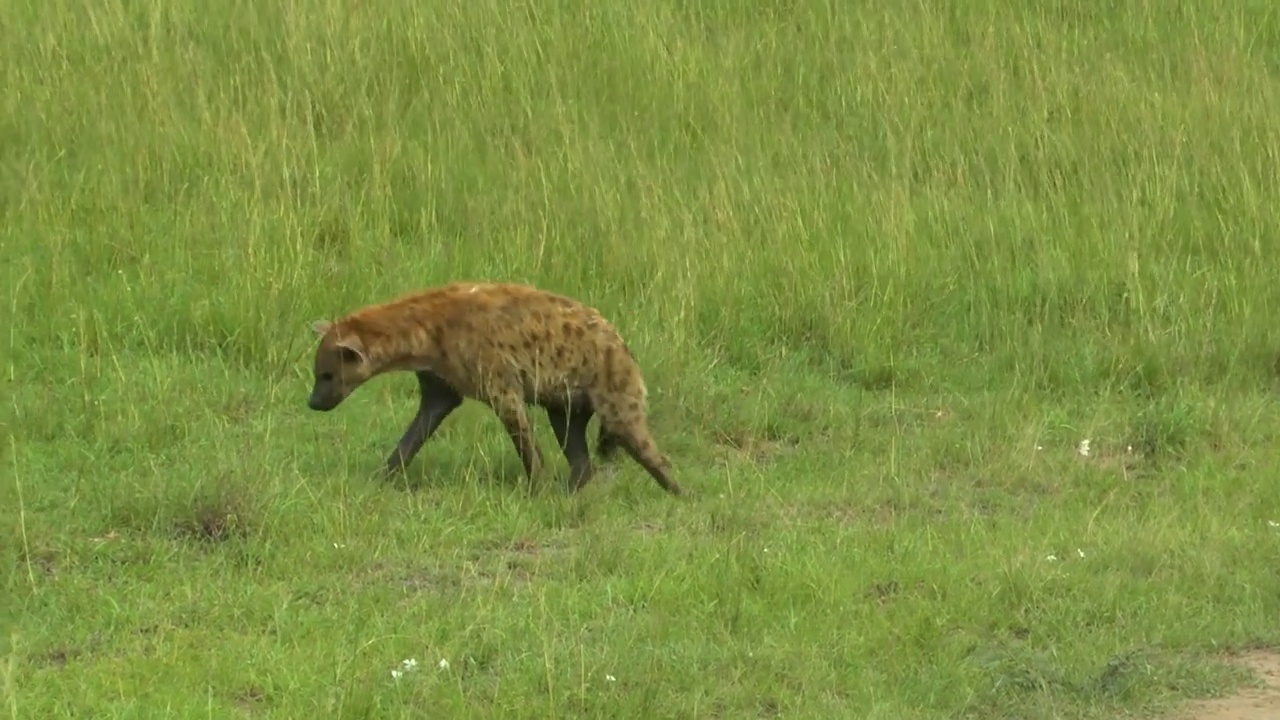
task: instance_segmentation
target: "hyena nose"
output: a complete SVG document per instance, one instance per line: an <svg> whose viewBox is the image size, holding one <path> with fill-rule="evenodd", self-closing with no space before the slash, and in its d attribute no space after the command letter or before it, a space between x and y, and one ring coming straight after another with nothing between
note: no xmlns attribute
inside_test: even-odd
<svg viewBox="0 0 1280 720"><path fill-rule="evenodd" d="M310 409L318 411L328 411L334 408L336 404L323 400L317 393L312 393L308 400L308 405Z"/></svg>

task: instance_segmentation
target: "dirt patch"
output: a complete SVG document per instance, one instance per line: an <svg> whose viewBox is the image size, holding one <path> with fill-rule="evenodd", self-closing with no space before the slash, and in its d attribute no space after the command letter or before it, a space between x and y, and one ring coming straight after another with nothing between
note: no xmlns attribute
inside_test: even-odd
<svg viewBox="0 0 1280 720"><path fill-rule="evenodd" d="M799 443L798 437L770 432L757 433L742 429L719 429L714 432L713 439L718 455L722 457L729 455L737 456L758 465L768 464L779 454L796 447Z"/></svg>
<svg viewBox="0 0 1280 720"><path fill-rule="evenodd" d="M44 549L33 549L29 552L24 551L19 554L19 564L24 566L32 578L37 572L44 577L53 577L56 573L58 554L54 549L42 548Z"/></svg>
<svg viewBox="0 0 1280 720"><path fill-rule="evenodd" d="M178 518L175 524L175 531L178 536L214 544L245 537L248 533L249 505L245 498L224 487L197 499L191 510Z"/></svg>
<svg viewBox="0 0 1280 720"><path fill-rule="evenodd" d="M1280 717L1280 652L1264 651L1253 651L1233 658L1232 663L1241 665L1253 672L1261 682L1261 687L1247 687L1226 697L1197 701L1172 716L1169 720L1273 720Z"/></svg>
<svg viewBox="0 0 1280 720"><path fill-rule="evenodd" d="M260 688L256 686L250 686L235 695L234 701L235 705L244 713L252 714L262 709L266 703L267 697L264 691Z"/></svg>

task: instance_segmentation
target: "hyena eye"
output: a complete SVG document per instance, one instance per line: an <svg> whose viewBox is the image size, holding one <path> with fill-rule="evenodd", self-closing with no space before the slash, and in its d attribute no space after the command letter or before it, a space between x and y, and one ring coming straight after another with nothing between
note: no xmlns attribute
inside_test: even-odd
<svg viewBox="0 0 1280 720"><path fill-rule="evenodd" d="M317 380L320 382L329 382L333 380L334 376L332 372L325 372L317 375Z"/></svg>

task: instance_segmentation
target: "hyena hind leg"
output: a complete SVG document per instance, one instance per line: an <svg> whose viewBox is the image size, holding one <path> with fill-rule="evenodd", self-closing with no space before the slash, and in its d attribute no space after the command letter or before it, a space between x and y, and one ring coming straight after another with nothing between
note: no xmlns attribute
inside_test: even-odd
<svg viewBox="0 0 1280 720"><path fill-rule="evenodd" d="M489 404L504 426L520 458L531 487L540 473L543 463L543 456L534 436L522 396L512 393L493 398Z"/></svg>
<svg viewBox="0 0 1280 720"><path fill-rule="evenodd" d="M551 423L557 440L570 466L569 483L569 492L574 492L582 488L592 477L593 470L587 443L587 425L593 413L589 408L572 407L565 408L552 406L544 408Z"/></svg>
<svg viewBox="0 0 1280 720"><path fill-rule="evenodd" d="M609 431L605 424L601 423L598 436L596 454L602 460L609 460L615 457L618 450L621 446L622 439L617 435Z"/></svg>

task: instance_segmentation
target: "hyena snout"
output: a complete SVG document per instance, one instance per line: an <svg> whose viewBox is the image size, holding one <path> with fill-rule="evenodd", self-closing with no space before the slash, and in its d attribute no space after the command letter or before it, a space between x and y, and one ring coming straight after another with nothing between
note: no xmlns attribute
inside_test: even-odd
<svg viewBox="0 0 1280 720"><path fill-rule="evenodd" d="M334 409L344 400L345 394L338 388L332 385L326 386L318 383L313 389L308 400L308 407L313 410L326 412Z"/></svg>

